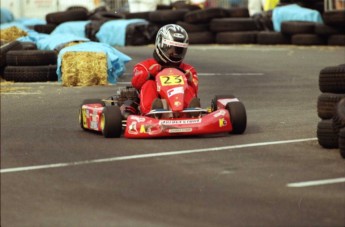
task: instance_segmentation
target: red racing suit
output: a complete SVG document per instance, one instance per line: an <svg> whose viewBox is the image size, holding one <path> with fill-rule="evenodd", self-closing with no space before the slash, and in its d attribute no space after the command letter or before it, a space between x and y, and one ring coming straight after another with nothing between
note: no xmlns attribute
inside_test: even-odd
<svg viewBox="0 0 345 227"><path fill-rule="evenodd" d="M147 114L151 109L152 103L155 99L159 97L155 80L152 80L162 68L162 67L155 59L151 58L138 63L134 66L133 73L132 83L133 87L137 89L140 93L140 109L142 114ZM183 63L178 67L184 71L188 82L188 86L185 92L185 96L184 107L187 108L192 98L197 97L198 87L198 79L196 70L190 65Z"/></svg>

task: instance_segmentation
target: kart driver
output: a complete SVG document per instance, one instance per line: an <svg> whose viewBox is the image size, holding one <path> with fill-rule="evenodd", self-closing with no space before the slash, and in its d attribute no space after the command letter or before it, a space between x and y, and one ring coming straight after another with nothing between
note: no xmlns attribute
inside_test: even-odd
<svg viewBox="0 0 345 227"><path fill-rule="evenodd" d="M160 72L163 68L172 67L178 68L185 73L188 82L188 86L185 92L184 108L200 107L200 101L197 97L198 87L198 79L196 70L190 65L183 62L189 44L187 32L181 26L173 24L169 24L160 28L156 36L155 47L152 58L147 59L135 65L133 71L132 85L139 91L140 105L140 109L143 116L153 109L163 109L163 104L158 95L156 83L154 79L158 72Z"/></svg>

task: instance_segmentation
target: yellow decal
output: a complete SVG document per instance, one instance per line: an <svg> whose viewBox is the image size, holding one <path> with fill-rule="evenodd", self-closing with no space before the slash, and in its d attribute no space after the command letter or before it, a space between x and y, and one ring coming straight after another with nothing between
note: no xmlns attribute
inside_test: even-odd
<svg viewBox="0 0 345 227"><path fill-rule="evenodd" d="M177 101L176 102L175 100L174 105L177 107L182 105L181 102Z"/></svg>
<svg viewBox="0 0 345 227"><path fill-rule="evenodd" d="M140 133L146 133L145 126L143 125L141 125L140 129Z"/></svg>
<svg viewBox="0 0 345 227"><path fill-rule="evenodd" d="M82 119L84 129L85 128L89 128L87 126L87 122L86 111L83 107L82 109L82 114L81 112L82 115Z"/></svg>
<svg viewBox="0 0 345 227"><path fill-rule="evenodd" d="M226 120L224 118L220 118L222 119L219 119L219 127L223 127L226 126Z"/></svg>
<svg viewBox="0 0 345 227"><path fill-rule="evenodd" d="M167 76L160 76L160 79L162 86L181 85L185 84L184 83L183 77L180 75L169 75Z"/></svg>

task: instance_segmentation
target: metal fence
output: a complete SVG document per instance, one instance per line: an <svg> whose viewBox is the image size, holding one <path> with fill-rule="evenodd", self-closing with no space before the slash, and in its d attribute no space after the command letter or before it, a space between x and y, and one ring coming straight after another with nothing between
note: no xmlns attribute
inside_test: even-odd
<svg viewBox="0 0 345 227"><path fill-rule="evenodd" d="M246 7L247 5L247 1L249 0L206 0L206 7L210 8L211 7L221 7L225 8L242 7ZM128 11L128 0L103 0L103 1L111 10L124 11ZM168 4L175 1L167 0L158 0L158 4Z"/></svg>

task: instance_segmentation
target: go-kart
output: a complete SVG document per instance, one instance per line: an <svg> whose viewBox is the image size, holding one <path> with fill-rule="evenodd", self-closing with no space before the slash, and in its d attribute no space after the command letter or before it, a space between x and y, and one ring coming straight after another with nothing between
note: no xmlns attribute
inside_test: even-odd
<svg viewBox="0 0 345 227"><path fill-rule="evenodd" d="M188 108L184 108L184 93L187 86L187 80L183 72L175 68L164 68L155 78L158 92L163 103L163 109L155 109L144 115L140 113L140 108L136 109L137 113L128 116L124 116L122 108L126 100L131 100L139 103L137 90L132 87L121 88L115 95L105 99L90 99L84 100L80 108L79 115L79 120L81 128L85 130L91 130L101 132L106 138L119 137L123 134L127 138L144 138L209 134L220 133L226 133L241 134L245 131L247 122L246 110L242 102L233 95L216 95L211 102L211 107L206 109L200 107Z"/></svg>

